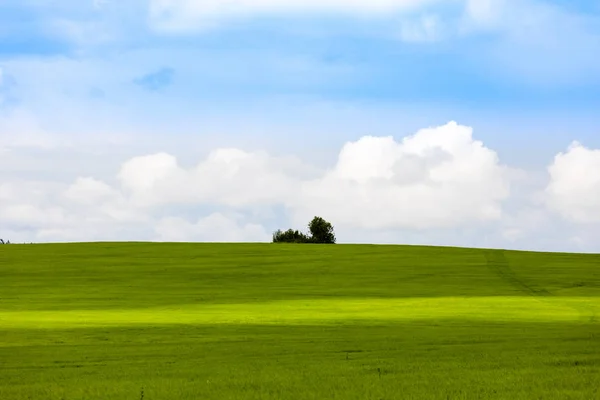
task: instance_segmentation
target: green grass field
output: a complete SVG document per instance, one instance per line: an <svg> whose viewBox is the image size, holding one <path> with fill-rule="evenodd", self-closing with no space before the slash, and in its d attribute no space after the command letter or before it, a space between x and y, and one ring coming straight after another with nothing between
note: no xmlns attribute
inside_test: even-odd
<svg viewBox="0 0 600 400"><path fill-rule="evenodd" d="M196 399L600 399L600 255L552 254L426 247L349 245L191 244L102 244L0 245L0 400Z"/></svg>

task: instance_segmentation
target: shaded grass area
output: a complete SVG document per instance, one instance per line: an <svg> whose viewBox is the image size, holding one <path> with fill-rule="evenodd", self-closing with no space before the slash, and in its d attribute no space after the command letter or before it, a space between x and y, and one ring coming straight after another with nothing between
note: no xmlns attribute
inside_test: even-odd
<svg viewBox="0 0 600 400"><path fill-rule="evenodd" d="M600 399L600 325L596 317L600 308L600 255L551 254L426 247L349 245L184 244L102 243L92 244L1 246L0 251L0 399L170 399L555 399Z"/></svg>
<svg viewBox="0 0 600 400"><path fill-rule="evenodd" d="M12 245L0 248L0 285L0 310L35 310L134 308L185 304L267 302L277 300L374 297L381 298L500 296L523 296L523 289L487 266L486 252L479 250L429 247L352 245L336 245L202 244L186 244L103 243L91 244ZM512 269L525 283L570 296L600 296L599 257L594 255L546 254L503 252Z"/></svg>
<svg viewBox="0 0 600 400"><path fill-rule="evenodd" d="M234 325L206 326L202 325L43 331L2 331L0 399L139 399L143 387L145 399L320 399L327 398L350 399L467 399L485 398L508 399L554 398L589 399L597 398L600 381L600 350L597 325L581 323L475 323L471 321L448 320L435 323L408 322L397 324L374 321L370 324L354 324L334 326L262 326Z"/></svg>

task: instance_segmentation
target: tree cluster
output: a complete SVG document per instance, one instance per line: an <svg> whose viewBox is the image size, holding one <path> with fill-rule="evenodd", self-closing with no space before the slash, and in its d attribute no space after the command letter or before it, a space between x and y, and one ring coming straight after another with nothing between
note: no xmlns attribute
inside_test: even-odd
<svg viewBox="0 0 600 400"><path fill-rule="evenodd" d="M0 239L0 244L10 244L10 242L8 239L6 242L2 239Z"/></svg>
<svg viewBox="0 0 600 400"><path fill-rule="evenodd" d="M320 217L314 217L308 225L310 234L306 234L297 230L289 229L285 231L277 230L273 235L273 243L309 243L334 244L336 241L333 225Z"/></svg>

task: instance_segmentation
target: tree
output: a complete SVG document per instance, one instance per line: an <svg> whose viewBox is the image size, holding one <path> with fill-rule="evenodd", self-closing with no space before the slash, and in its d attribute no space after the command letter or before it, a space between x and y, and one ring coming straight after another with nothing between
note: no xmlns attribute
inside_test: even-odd
<svg viewBox="0 0 600 400"><path fill-rule="evenodd" d="M278 230L273 233L273 243L309 243L334 244L336 240L332 224L319 217L314 217L312 221L308 224L310 235L305 234L297 230L289 229L285 231Z"/></svg>
<svg viewBox="0 0 600 400"><path fill-rule="evenodd" d="M273 243L283 242L290 243L305 243L309 242L310 238L306 235L298 230L289 229L286 231L277 230L273 235Z"/></svg>
<svg viewBox="0 0 600 400"><path fill-rule="evenodd" d="M320 217L315 216L308 225L312 240L314 243L329 244L334 244L336 241L333 225Z"/></svg>

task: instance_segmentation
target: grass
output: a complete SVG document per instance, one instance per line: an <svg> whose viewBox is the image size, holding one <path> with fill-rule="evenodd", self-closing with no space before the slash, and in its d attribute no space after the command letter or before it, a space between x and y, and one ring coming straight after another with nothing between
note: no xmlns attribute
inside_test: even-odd
<svg viewBox="0 0 600 400"><path fill-rule="evenodd" d="M88 400L99 399L465 399L600 399L600 256L424 247L347 245L191 244L102 243L0 246L0 399Z"/></svg>

